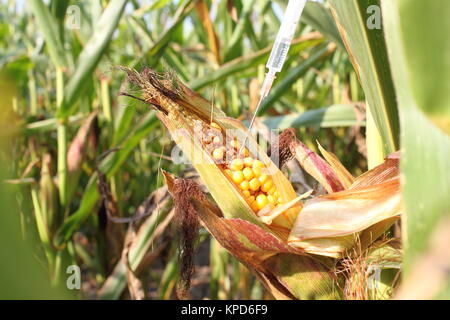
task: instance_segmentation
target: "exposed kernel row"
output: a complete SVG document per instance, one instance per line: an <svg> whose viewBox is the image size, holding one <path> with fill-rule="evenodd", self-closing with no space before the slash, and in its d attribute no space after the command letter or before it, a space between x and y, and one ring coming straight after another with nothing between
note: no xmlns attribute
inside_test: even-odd
<svg viewBox="0 0 450 320"><path fill-rule="evenodd" d="M250 156L249 150L246 147L240 150L241 146L238 140L234 139L229 141L230 151L220 144L223 140L221 135L220 126L213 122L210 127L219 130L214 130L215 135L209 137L203 141L206 144L212 144L211 154L214 160L222 165L226 174L239 190L249 205L255 213L268 206L272 208L283 203L270 176L264 173L265 166L263 162ZM232 155L232 161L225 163L225 157Z"/></svg>

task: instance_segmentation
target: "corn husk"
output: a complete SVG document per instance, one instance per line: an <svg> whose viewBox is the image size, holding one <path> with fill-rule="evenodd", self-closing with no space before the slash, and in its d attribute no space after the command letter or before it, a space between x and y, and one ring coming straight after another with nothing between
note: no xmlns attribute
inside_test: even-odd
<svg viewBox="0 0 450 320"><path fill-rule="evenodd" d="M307 147L306 145L294 138L292 142L289 145L292 154L297 160L305 171L307 172L314 178L326 189L328 193L341 191L345 189L345 183L341 180L339 176L327 162Z"/></svg>
<svg viewBox="0 0 450 320"><path fill-rule="evenodd" d="M364 231L364 237L360 239L362 246L366 247L391 226L402 213L400 187L398 173L398 161L395 154L392 158L387 158L385 162L359 177L345 190L318 197L307 201L292 230L288 240L291 245L301 248L308 252L316 254L339 258L349 249L353 246L357 238Z"/></svg>
<svg viewBox="0 0 450 320"><path fill-rule="evenodd" d="M67 156L68 184L67 198L70 200L72 198L75 191L78 186L78 182L81 174L81 169L85 159L88 153L89 137L93 130L98 116L98 111L93 111L84 121L83 125L79 129L76 135L72 141L68 149Z"/></svg>
<svg viewBox="0 0 450 320"><path fill-rule="evenodd" d="M195 134L195 128L198 123L207 125L214 121L223 131L233 129L237 138L242 141L249 134L241 122L227 117L210 103L172 77L160 76L148 68L140 73L130 69L125 69L130 80L142 88L144 100L158 109L158 117L168 129L172 137L195 168L226 219L240 219L256 226L290 247L298 248L305 252L337 258L342 257L346 250L352 247L358 237L363 237L363 246L368 246L395 221L401 213L398 173L398 153L388 158L383 164L357 178L352 177L334 155L320 148L326 160L317 155L294 137L287 145L291 153L305 170L311 174L330 194L309 200L304 204L296 194L291 184L250 135L248 139L250 152L270 169L273 181L286 206L264 214L260 217L256 215L233 184L204 148L200 140Z"/></svg>
<svg viewBox="0 0 450 320"><path fill-rule="evenodd" d="M208 102L173 78L162 78L148 68L139 73L129 69L124 69L128 72L129 79L143 88L145 100L157 106L159 118L169 131L173 139L190 161L199 174L203 182L222 211L226 218L240 218L251 222L265 229L271 229L282 239L286 240L298 213L301 209L301 202L293 203L294 208L288 208L272 220L270 227L262 222L255 214L235 186L226 176L222 169L217 166L209 153L205 151L201 142L195 134L195 128L197 124L207 125L213 121L224 130L236 132L236 138L242 141L248 136L248 149L252 152L254 157L262 161L270 171L272 180L284 202L289 202L298 197L289 181L261 148L241 123L231 118L227 118L223 112L214 107Z"/></svg>
<svg viewBox="0 0 450 320"><path fill-rule="evenodd" d="M200 220L205 227L223 247L229 251L251 270L253 271L271 293L278 299L339 299L342 294L338 287L338 277L330 271L330 267L333 263L327 260L319 260L307 254L304 250L292 247L272 233L251 222L236 218L224 218L220 209L204 197L199 197L192 193L191 198L192 205L195 209ZM164 171L167 186L176 201L180 196L180 191L175 185L184 179L179 179ZM173 191L177 190L178 194Z"/></svg>
<svg viewBox="0 0 450 320"><path fill-rule="evenodd" d="M41 178L39 184L40 188L39 190L41 210L44 219L43 224L47 230L45 231L50 235L52 235L56 226L58 222L58 217L59 203L58 192L57 187L53 179L52 160L51 154L47 153L43 156L42 163L41 174Z"/></svg>
<svg viewBox="0 0 450 320"><path fill-rule="evenodd" d="M342 164L334 154L326 150L318 143L319 150L338 177L342 184L345 189L348 189L353 183L355 179Z"/></svg>

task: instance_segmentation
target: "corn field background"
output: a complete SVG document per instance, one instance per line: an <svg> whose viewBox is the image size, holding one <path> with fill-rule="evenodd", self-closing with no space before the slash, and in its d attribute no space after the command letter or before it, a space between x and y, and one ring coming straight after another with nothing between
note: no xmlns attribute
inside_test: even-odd
<svg viewBox="0 0 450 320"><path fill-rule="evenodd" d="M225 114L248 123L256 107L267 60L287 1L249 0L79 0L0 0L0 204L0 297L8 299L173 299L180 275L179 246L180 233L176 227L174 202L168 191L162 169L180 177L190 177L202 184L192 165L174 162L172 150L175 144L149 104L132 97L141 95L118 66L141 70L145 67L176 75L186 86L202 95ZM264 100L255 126L258 131L294 128L298 138L310 149L319 153L317 143L336 156L354 177L382 163L384 158L400 149L400 176L403 213L373 247L339 263L353 285L329 297L347 299L450 299L450 138L450 21L449 0L333 0L308 2L282 72L278 74L270 95ZM200 228L196 243L195 268L191 281L190 297L194 299L274 299L274 295L253 272L220 245L205 228ZM326 191L294 161L286 169L295 189L322 194ZM382 250L387 257L380 263L371 263L373 250ZM80 270L80 287L70 277Z"/></svg>

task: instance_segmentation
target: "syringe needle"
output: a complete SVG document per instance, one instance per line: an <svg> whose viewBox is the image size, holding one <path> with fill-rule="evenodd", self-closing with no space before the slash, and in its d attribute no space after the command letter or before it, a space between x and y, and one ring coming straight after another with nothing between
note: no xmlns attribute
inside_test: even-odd
<svg viewBox="0 0 450 320"><path fill-rule="evenodd" d="M249 135L251 134L251 130L257 115L259 109L263 99L265 98L262 96L260 96L260 98L254 113L252 117L251 121L248 128L248 133L245 138L243 143L239 151L239 155L241 154L247 142L248 136Z"/></svg>
<svg viewBox="0 0 450 320"><path fill-rule="evenodd" d="M284 16L273 47L270 54L269 59L266 66L269 70L265 77L260 93L260 98L257 106L250 123L248 130L249 132L244 141L239 151L239 156L246 145L248 138L261 104L263 100L268 94L275 78L275 74L281 70L287 55L297 25L299 21L307 0L289 0Z"/></svg>
<svg viewBox="0 0 450 320"><path fill-rule="evenodd" d="M263 97L260 97L260 98L254 113L252 117L251 121L249 125L248 131L251 132L252 127L254 123L256 117L262 101L263 99Z"/></svg>
<svg viewBox="0 0 450 320"><path fill-rule="evenodd" d="M248 133L245 138L243 143L239 151L239 156L247 143L248 135L252 134L250 133L259 110L264 99L268 94L273 83L275 79L275 73L270 71L266 74L266 75L262 86L260 91L260 95L258 103L254 112L250 123L248 129Z"/></svg>
<svg viewBox="0 0 450 320"><path fill-rule="evenodd" d="M269 70L269 71L266 75L262 85L261 87L259 100L255 110L248 128L248 135L246 135L244 142L241 147L239 151L239 155L240 155L247 142L248 136L250 133L259 110L264 99L268 94L276 77L275 76L275 72L272 72L272 70Z"/></svg>

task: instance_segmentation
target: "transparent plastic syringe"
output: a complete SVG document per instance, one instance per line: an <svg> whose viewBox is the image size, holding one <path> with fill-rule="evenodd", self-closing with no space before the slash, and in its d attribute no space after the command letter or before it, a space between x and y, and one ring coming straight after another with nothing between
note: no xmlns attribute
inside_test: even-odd
<svg viewBox="0 0 450 320"><path fill-rule="evenodd" d="M249 126L249 131L251 130L262 101L268 94L276 77L275 74L281 70L287 56L288 51L295 33L297 25L299 21L307 0L289 0L287 7L284 14L280 28L278 32L268 61L266 67L268 70L261 88L259 101ZM246 138L242 147L245 146L247 138Z"/></svg>

